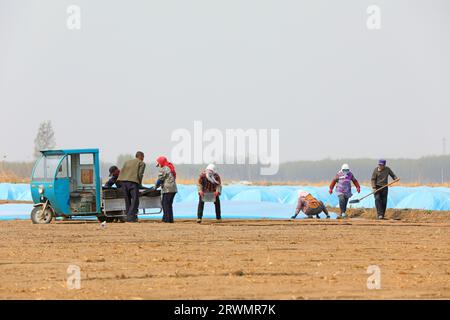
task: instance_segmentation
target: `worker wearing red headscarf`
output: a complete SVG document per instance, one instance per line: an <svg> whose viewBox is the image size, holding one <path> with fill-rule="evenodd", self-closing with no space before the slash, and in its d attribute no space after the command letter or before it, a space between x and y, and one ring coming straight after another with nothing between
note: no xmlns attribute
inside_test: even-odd
<svg viewBox="0 0 450 320"><path fill-rule="evenodd" d="M161 156L156 159L156 166L159 167L159 172L157 180L155 184L155 189L161 187L162 199L163 215L162 222L173 223L173 204L174 198L177 192L176 177L176 173L174 165L168 161L166 157Z"/></svg>

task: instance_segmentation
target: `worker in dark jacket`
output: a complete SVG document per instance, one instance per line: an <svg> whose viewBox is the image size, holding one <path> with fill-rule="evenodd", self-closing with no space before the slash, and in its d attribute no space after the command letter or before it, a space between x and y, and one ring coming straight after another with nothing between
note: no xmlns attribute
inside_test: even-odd
<svg viewBox="0 0 450 320"><path fill-rule="evenodd" d="M161 156L156 159L156 165L159 169L158 177L155 185L155 189L161 188L162 198L163 216L162 221L166 223L174 223L173 212L173 204L175 196L177 192L176 175L175 167L172 163L168 161L166 157Z"/></svg>
<svg viewBox="0 0 450 320"><path fill-rule="evenodd" d="M386 160L380 159L378 163L378 167L374 169L371 181L372 187L374 191L382 187L388 184L389 175L393 180L398 180L397 176L394 173L390 168L386 166ZM387 187L379 191L374 194L377 213L377 219L384 219L385 214L387 206L388 194L388 187Z"/></svg>
<svg viewBox="0 0 450 320"><path fill-rule="evenodd" d="M119 176L120 172L120 169L116 166L111 166L109 169L109 180L105 183L104 188L109 189L113 187L114 185L118 188L122 187L121 186L121 183L118 181L117 180Z"/></svg>
<svg viewBox="0 0 450 320"><path fill-rule="evenodd" d="M203 215L204 207L204 198L205 193L214 193L214 200L216 219L221 222L221 215L220 196L222 189L221 179L218 173L216 172L214 164L209 164L204 171L201 172L198 180L197 185L199 195L198 212L197 211L198 218L197 223L201 223Z"/></svg>
<svg viewBox="0 0 450 320"><path fill-rule="evenodd" d="M139 150L136 154L135 159L130 160L126 162L121 170L117 180L122 184L122 189L124 192L127 219L125 220L128 222L139 222L137 217L139 206L139 189L142 184L145 168L144 157L144 153Z"/></svg>

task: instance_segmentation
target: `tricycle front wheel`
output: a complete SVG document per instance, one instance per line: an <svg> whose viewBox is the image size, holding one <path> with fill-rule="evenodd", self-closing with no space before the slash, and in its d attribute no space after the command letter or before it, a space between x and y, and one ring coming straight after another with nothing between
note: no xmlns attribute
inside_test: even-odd
<svg viewBox="0 0 450 320"><path fill-rule="evenodd" d="M44 212L43 207L44 206L38 206L34 208L33 209L31 213L31 219L34 225L35 224L48 224L52 221L53 217L53 212L52 208L47 207Z"/></svg>

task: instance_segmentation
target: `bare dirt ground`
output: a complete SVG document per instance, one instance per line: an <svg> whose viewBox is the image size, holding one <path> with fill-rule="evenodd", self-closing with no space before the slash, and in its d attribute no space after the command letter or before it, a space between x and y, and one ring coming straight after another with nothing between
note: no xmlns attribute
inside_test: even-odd
<svg viewBox="0 0 450 320"><path fill-rule="evenodd" d="M370 211L353 211L353 215L360 218L343 220L224 220L221 224L209 219L199 226L192 220L178 220L172 225L149 220L136 224L109 224L104 228L97 222L54 222L49 225L32 225L30 221L0 221L0 299L7 299L347 299L431 299L450 299L450 213L440 213L434 217L426 212L402 212L393 217L401 220L377 221L360 217L371 217ZM81 271L81 288L69 290L67 286L68 265L78 265ZM369 264L379 266L381 273L381 289L369 290L367 284Z"/></svg>
<svg viewBox="0 0 450 320"><path fill-rule="evenodd" d="M28 201L19 201L15 200L17 201L7 200L0 200L0 205L5 204L19 204L17 203L22 204L20 203L27 204L31 204L34 202Z"/></svg>

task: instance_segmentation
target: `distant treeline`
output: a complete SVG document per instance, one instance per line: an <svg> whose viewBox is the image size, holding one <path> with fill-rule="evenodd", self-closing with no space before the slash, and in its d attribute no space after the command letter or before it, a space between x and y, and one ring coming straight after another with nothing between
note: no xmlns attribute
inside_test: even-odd
<svg viewBox="0 0 450 320"><path fill-rule="evenodd" d="M318 161L300 161L281 163L277 175L264 176L260 174L260 167L256 165L216 165L224 181L251 181L255 182L280 183L310 182L315 183L329 181L336 173L343 163L348 163L356 177L362 182L370 180L373 170L377 164L377 159L326 159ZM430 184L450 183L450 155L446 156L430 156L417 159L388 159L388 164L404 183ZM29 179L33 167L33 163L26 163L0 162L0 178L10 177L19 181ZM178 179L185 181L195 180L205 165L176 165ZM145 179L151 181L156 178L157 170L152 162L147 162L147 167ZM108 175L108 169L113 163L101 163L101 173L104 180ZM130 156L122 155L118 158L117 164L119 168Z"/></svg>
<svg viewBox="0 0 450 320"><path fill-rule="evenodd" d="M277 175L264 176L260 175L260 170L259 166L239 165L218 165L218 169L225 180L235 180L260 181L276 183L281 182L308 182L317 183L331 180L339 170L343 163L348 163L356 177L362 182L370 181L374 169L377 165L377 159L340 159L336 160L328 159L317 161L300 161L281 163ZM388 159L388 165L401 179L403 183L429 184L434 183L450 183L450 156L430 156L417 159ZM189 165L177 165L178 175L188 180L196 178L199 171L205 166Z"/></svg>
<svg viewBox="0 0 450 320"><path fill-rule="evenodd" d="M377 165L377 159L344 159L336 160L326 159L319 161L302 161L286 163L280 166L279 172L273 179L288 180L292 179L303 181L301 180L316 182L330 180L340 168L343 163L348 163L356 177L361 181L370 181L374 169ZM442 183L442 179L447 184L450 180L450 155L445 156L430 156L417 159L387 159L387 164L404 183L416 183L421 184Z"/></svg>

